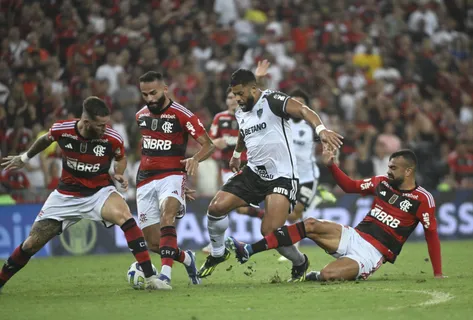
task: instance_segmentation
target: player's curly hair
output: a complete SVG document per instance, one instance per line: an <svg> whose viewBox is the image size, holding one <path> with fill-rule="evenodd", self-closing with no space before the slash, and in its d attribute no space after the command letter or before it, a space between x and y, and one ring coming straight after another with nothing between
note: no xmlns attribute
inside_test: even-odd
<svg viewBox="0 0 473 320"><path fill-rule="evenodd" d="M83 114L87 114L92 120L95 120L97 116L103 117L106 116L110 115L110 110L105 102L101 99L95 96L91 96L87 98L86 98L83 103Z"/></svg>
<svg viewBox="0 0 473 320"><path fill-rule="evenodd" d="M251 71L247 69L239 69L233 73L231 77L230 86L234 86L241 85L245 86L245 85L254 83L256 86L256 78L252 71Z"/></svg>

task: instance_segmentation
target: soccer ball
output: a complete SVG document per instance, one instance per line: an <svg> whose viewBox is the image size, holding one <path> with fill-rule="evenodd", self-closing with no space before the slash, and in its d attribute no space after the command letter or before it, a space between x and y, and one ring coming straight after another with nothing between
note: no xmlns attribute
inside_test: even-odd
<svg viewBox="0 0 473 320"><path fill-rule="evenodd" d="M145 288L145 276L138 262L134 261L131 265L128 270L127 275L127 281L133 289L138 290L144 290ZM153 270L154 274L157 274L157 271L154 265L152 265Z"/></svg>

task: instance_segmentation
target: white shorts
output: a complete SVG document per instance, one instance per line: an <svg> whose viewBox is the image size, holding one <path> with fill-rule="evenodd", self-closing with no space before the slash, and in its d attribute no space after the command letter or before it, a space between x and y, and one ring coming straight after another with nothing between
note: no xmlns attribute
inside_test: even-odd
<svg viewBox="0 0 473 320"><path fill-rule="evenodd" d="M106 227L110 227L114 224L103 220L101 213L102 207L110 195L115 192L121 196L116 190L115 186L108 186L101 189L93 195L86 197L80 197L62 194L55 189L48 197L35 221L39 221L47 219L62 221L62 231L66 230L69 227L78 222L82 219L86 219L96 221L103 221Z"/></svg>
<svg viewBox="0 0 473 320"><path fill-rule="evenodd" d="M221 169L223 170L221 170L222 184L225 184L234 174L235 176L235 173L231 171Z"/></svg>
<svg viewBox="0 0 473 320"><path fill-rule="evenodd" d="M186 205L185 200L185 195L186 175L171 175L164 178L151 181L148 183L138 188L136 194L139 224L142 229L151 225L158 224L160 223L160 208L165 199L169 197L172 197L178 200L181 204L180 210L176 218L179 219L183 217L185 213L185 209Z"/></svg>
<svg viewBox="0 0 473 320"><path fill-rule="evenodd" d="M335 253L331 254L334 257L338 259L344 257L349 258L357 262L359 266L359 271L356 279L361 279L365 280L377 270L384 262L384 257L376 248L358 234L354 228L342 225L342 232L339 247Z"/></svg>

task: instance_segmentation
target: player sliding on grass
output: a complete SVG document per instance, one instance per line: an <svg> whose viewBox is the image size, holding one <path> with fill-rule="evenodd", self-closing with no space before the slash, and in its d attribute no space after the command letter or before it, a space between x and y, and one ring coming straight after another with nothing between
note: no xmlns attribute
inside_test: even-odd
<svg viewBox="0 0 473 320"><path fill-rule="evenodd" d="M366 279L378 269L386 261L394 263L408 237L415 229L419 221L423 226L435 278L442 278L441 252L435 216L435 202L431 194L416 183L415 176L417 161L415 154L409 150L403 150L393 153L390 158L387 176L377 176L362 180L352 180L334 164L334 152L330 149L324 148L323 163L327 165L339 186L347 193L359 193L363 195L374 195L375 197L371 210L364 219L356 228L341 225L337 223L311 218L293 225L281 227L258 242L250 245L238 241L231 237L227 239L226 245L235 250L239 263L245 263L252 255L262 251L291 245L307 237L313 240L320 247L337 259L326 266L320 271L314 271L307 274L306 279L316 281Z"/></svg>
<svg viewBox="0 0 473 320"><path fill-rule="evenodd" d="M56 122L45 135L36 140L29 150L20 156L10 156L3 159L1 166L5 166L5 170L22 168L29 160L48 147L53 141L57 141L62 150L63 170L58 188L49 195L34 223L28 236L14 251L0 270L0 290L11 277L26 265L32 256L54 237L82 219L102 221L107 228L114 224L119 225L123 231L129 247L145 274L145 288L155 290L159 288L158 276L154 274L149 254L142 231L135 222L125 201L115 188L113 180L118 181L125 190L129 186L123 175L127 164L124 152L123 140L117 132L107 125L110 119L110 111L104 102L96 97L89 97L84 101L81 119ZM109 171L113 159L116 159L115 174L111 178Z"/></svg>
<svg viewBox="0 0 473 320"><path fill-rule="evenodd" d="M217 265L229 258L230 253L225 247L225 232L229 225L228 213L234 209L252 204L258 204L264 200L266 209L261 228L262 235L269 235L284 224L290 211L291 205L295 205L298 186L298 177L290 124L287 120L291 117L302 118L314 128L324 144L337 148L342 144L340 135L325 128L317 114L306 106L283 93L270 90L261 90L257 88L255 75L250 70L240 69L232 74L230 86L240 107L235 114L240 131L237 143L230 164L232 171L236 172L213 198L208 209L208 229L212 247L212 251L199 271L199 277L211 276ZM291 281L304 281L309 264L307 257L291 245L278 250L293 263ZM247 149L248 164L240 170L241 153Z"/></svg>

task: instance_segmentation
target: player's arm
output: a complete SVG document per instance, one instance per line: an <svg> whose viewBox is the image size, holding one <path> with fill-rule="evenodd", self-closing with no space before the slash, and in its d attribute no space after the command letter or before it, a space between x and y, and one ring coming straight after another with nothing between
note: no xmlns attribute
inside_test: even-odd
<svg viewBox="0 0 473 320"><path fill-rule="evenodd" d="M230 160L229 165L230 169L232 172L236 172L240 170L241 164L241 153L246 150L246 146L244 142L244 137L239 133L233 154L231 159Z"/></svg>
<svg viewBox="0 0 473 320"><path fill-rule="evenodd" d="M331 173L334 178L336 182L344 192L349 193L358 193L363 195L374 194L376 181L377 177L374 177L362 180L354 180L349 177L339 168L335 162L336 155L332 150L325 147L322 154L322 161L327 167Z"/></svg>
<svg viewBox="0 0 473 320"><path fill-rule="evenodd" d="M53 141L49 133L38 138L26 152L20 155L16 156L9 156L2 159L1 167L5 167L5 170L22 168L29 160L50 146Z"/></svg>
<svg viewBox="0 0 473 320"><path fill-rule="evenodd" d="M340 148L343 143L342 142L343 136L333 131L326 129L321 120L318 114L307 106L292 98L288 98L285 103L283 107L283 112L284 112L291 117L304 119L307 122L315 129L316 133L320 138L322 143L327 145L333 148Z"/></svg>
<svg viewBox="0 0 473 320"><path fill-rule="evenodd" d="M194 156L180 161L185 167L185 169L188 175L196 175L199 163L205 160L212 155L215 150L215 146L210 138L207 133L203 125L199 119L194 115L186 119L185 129L201 146L201 148Z"/></svg>
<svg viewBox="0 0 473 320"><path fill-rule="evenodd" d="M120 140L114 148L115 148L114 160L115 160L114 168L114 172L113 179L120 183L122 188L126 190L128 189L128 181L124 176L127 165L127 159L125 154L125 150L123 142Z"/></svg>
<svg viewBox="0 0 473 320"><path fill-rule="evenodd" d="M433 198L431 195L427 195L427 203L423 202L419 208L417 212L417 217L420 221L424 228L425 239L427 243L430 260L433 268L433 272L435 277L439 278L443 278L442 268L441 253L441 249L439 237L437 230L437 224L435 216L435 203Z"/></svg>

